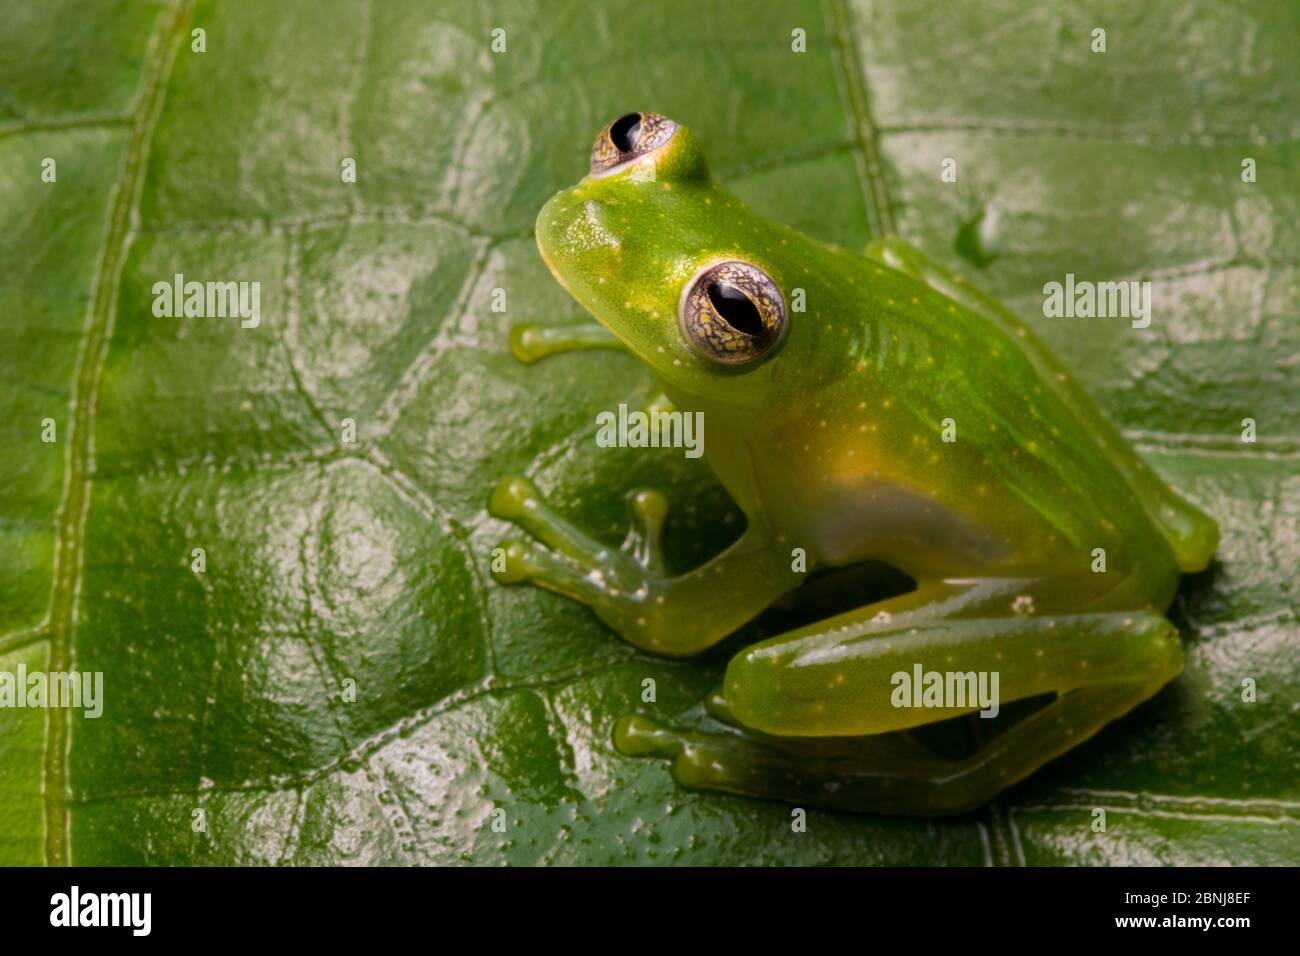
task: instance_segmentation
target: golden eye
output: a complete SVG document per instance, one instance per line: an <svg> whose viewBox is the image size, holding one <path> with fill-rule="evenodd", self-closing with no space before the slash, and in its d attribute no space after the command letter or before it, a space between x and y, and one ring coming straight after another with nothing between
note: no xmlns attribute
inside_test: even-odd
<svg viewBox="0 0 1300 956"><path fill-rule="evenodd" d="M592 175L603 175L614 171L629 162L653 151L666 143L677 130L677 123L657 113L626 113L612 121L599 134L591 153L590 171Z"/></svg>
<svg viewBox="0 0 1300 956"><path fill-rule="evenodd" d="M784 338L787 324L784 299L778 287L764 271L745 262L733 260L715 264L700 272L685 288L680 308L680 322L683 333L696 352L712 361L735 366L752 364L772 354Z"/></svg>

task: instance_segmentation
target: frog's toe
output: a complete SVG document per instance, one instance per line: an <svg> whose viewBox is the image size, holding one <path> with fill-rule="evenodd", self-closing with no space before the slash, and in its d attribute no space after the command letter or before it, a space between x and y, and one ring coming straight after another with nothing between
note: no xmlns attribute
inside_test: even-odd
<svg viewBox="0 0 1300 956"><path fill-rule="evenodd" d="M623 546L623 550L632 554L637 562L653 575L663 575L664 565L661 540L668 509L667 498L661 493L652 489L638 489L629 494L630 527L627 539Z"/></svg>
<svg viewBox="0 0 1300 956"><path fill-rule="evenodd" d="M511 353L520 362L530 364L550 354L545 338L545 331L534 323L518 323L509 328L509 345Z"/></svg>
<svg viewBox="0 0 1300 956"><path fill-rule="evenodd" d="M504 551L504 560L498 565L494 563L492 572L494 579L503 584L531 582L584 603L599 607L608 604L618 592L610 589L602 574L598 571L585 568L571 558L535 546L527 542L515 540L506 542L500 546Z"/></svg>
<svg viewBox="0 0 1300 956"><path fill-rule="evenodd" d="M708 715L719 722L736 727L741 727L740 723L735 717L726 701L723 687L720 685L705 697L703 704L705 710Z"/></svg>
<svg viewBox="0 0 1300 956"><path fill-rule="evenodd" d="M628 756L660 756L675 757L680 753L684 742L680 734L663 727L652 720L639 714L632 714L621 717L616 723L613 736L616 749L621 753Z"/></svg>
<svg viewBox="0 0 1300 956"><path fill-rule="evenodd" d="M553 550L576 560L585 566L598 568L608 565L613 557L612 549L590 537L573 525L551 506L532 482L522 476L510 476L499 482L489 498L488 509L493 516L513 523Z"/></svg>
<svg viewBox="0 0 1300 956"><path fill-rule="evenodd" d="M530 500L541 496L533 483L522 476L508 476L500 481L493 490L489 499L488 510L493 516L513 521L517 520L527 512Z"/></svg>
<svg viewBox="0 0 1300 956"><path fill-rule="evenodd" d="M526 543L516 540L502 542L497 548L501 552L500 561L494 560L491 571L494 580L503 584L511 584L528 580L530 576L529 570L533 563L533 549Z"/></svg>
<svg viewBox="0 0 1300 956"><path fill-rule="evenodd" d="M761 764L754 758L762 752L755 743L727 734L713 734L669 728L641 715L629 715L620 719L613 730L616 750L627 756L655 756L671 760L673 777L684 787L695 789L711 789L745 793L763 793L764 789L756 778Z"/></svg>

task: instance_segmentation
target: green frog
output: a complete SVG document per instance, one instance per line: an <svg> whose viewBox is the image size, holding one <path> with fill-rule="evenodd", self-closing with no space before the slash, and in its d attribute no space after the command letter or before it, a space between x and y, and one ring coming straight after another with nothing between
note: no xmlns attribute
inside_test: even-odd
<svg viewBox="0 0 1300 956"><path fill-rule="evenodd" d="M666 116L645 112L620 116L598 134L588 176L544 204L536 223L536 243L553 276L597 321L574 328L516 327L511 347L525 361L569 349L625 348L651 371L674 409L704 416L704 457L748 520L740 539L700 567L678 575L666 569L659 544L668 504L653 489L630 492L631 529L622 547L610 547L565 520L527 479L508 477L491 494L489 509L530 536L504 543L498 581L534 583L587 604L624 639L649 653L677 657L696 656L802 585L812 570L880 561L907 573L915 589L753 644L736 653L706 707L724 725L715 732L673 729L638 713L619 719L613 735L621 753L667 756L680 784L855 811L943 816L968 811L1095 734L1181 673L1179 634L1165 616L1181 574L1205 569L1217 548L1218 525L1154 475L1056 358L1010 310L896 237L876 238L862 252L831 245L759 216L710 176L698 138ZM989 708L965 690L990 674L1002 702L1042 697L1047 703L962 757L944 756L923 745L912 728Z"/></svg>

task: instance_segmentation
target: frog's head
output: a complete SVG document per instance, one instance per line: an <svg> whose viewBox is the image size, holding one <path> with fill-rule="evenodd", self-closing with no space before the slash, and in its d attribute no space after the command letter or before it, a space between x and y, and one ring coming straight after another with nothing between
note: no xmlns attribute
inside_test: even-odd
<svg viewBox="0 0 1300 956"><path fill-rule="evenodd" d="M710 177L699 142L688 129L661 115L642 112L619 116L600 132L591 154L590 171L577 185L554 196L539 213L535 232L542 256L559 283L665 382L682 390L737 407L752 407L771 395L776 355L791 346L786 288L794 249L784 248L796 233L756 217L744 204Z"/></svg>

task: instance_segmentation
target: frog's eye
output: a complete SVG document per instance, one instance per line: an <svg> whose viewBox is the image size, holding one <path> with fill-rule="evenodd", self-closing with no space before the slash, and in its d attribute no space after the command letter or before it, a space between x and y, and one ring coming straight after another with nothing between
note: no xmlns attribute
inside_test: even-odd
<svg viewBox="0 0 1300 956"><path fill-rule="evenodd" d="M787 324L785 304L781 292L769 276L759 268L744 262L732 260L715 264L700 271L684 289L679 310L682 331L690 344L699 354L712 361L735 366L750 364L772 354L784 338Z"/></svg>
<svg viewBox="0 0 1300 956"><path fill-rule="evenodd" d="M591 175L604 175L612 172L629 162L647 154L665 144L677 130L677 123L659 114L646 112L625 114L612 121L601 131L592 150L590 168Z"/></svg>

